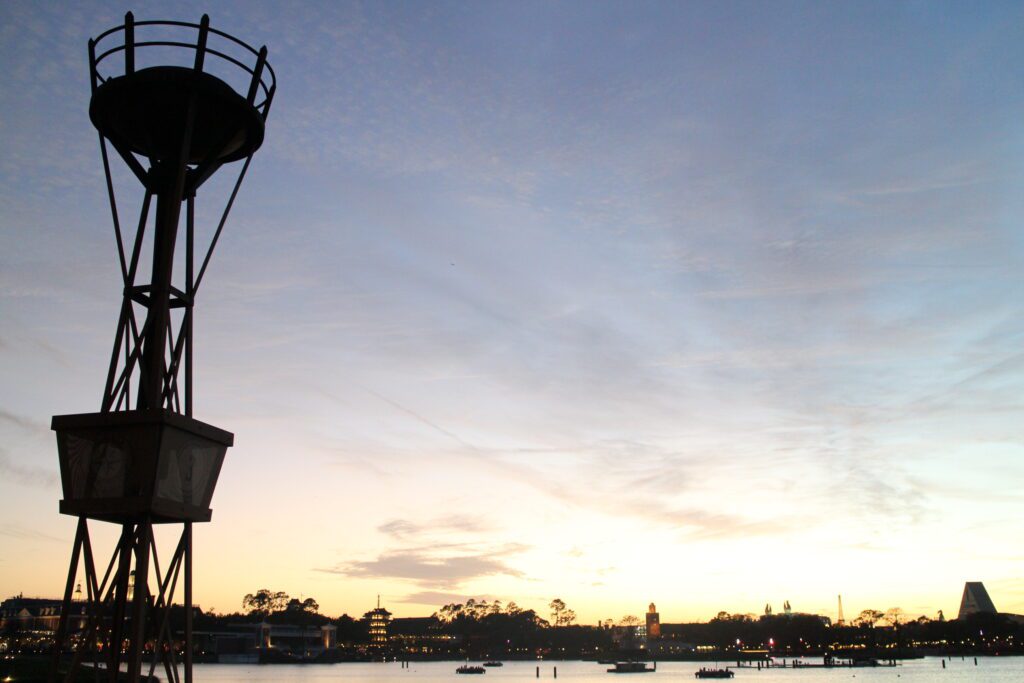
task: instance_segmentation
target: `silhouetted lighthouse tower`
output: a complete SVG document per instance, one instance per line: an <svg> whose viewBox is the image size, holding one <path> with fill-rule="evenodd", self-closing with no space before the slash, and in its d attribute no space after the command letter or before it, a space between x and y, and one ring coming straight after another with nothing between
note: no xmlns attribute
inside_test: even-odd
<svg viewBox="0 0 1024 683"><path fill-rule="evenodd" d="M136 21L129 12L124 23L88 41L92 97L88 114L98 131L123 284L123 300L99 413L54 416L63 490L60 512L79 517L57 635L52 680L65 643L72 590L81 562L86 586L86 628L75 638L77 645L66 680L71 680L81 663L105 664L104 677L113 682L124 665L131 681L139 681L146 659L150 675L160 663L166 681L179 681L177 645L182 644L184 681L192 682L192 523L211 520L210 504L226 449L234 443L232 434L192 418L193 310L197 292L253 154L260 147L276 85L265 47L258 50L211 26L205 14L199 24L171 21ZM234 161L238 175L197 269L194 208L197 192L216 171ZM143 186L141 209L130 243L120 223L108 151L112 148ZM88 526L89 519L118 524L122 532L104 573L97 572ZM153 524L181 525L180 540L160 565ZM185 620L183 643L172 630L168 618L178 588L183 594ZM184 205L184 236L179 226Z"/></svg>

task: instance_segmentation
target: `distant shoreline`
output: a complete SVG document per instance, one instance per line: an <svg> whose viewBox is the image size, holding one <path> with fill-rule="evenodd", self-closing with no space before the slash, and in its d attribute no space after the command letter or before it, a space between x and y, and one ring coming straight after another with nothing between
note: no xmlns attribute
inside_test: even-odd
<svg viewBox="0 0 1024 683"><path fill-rule="evenodd" d="M546 658L542 659L515 657L448 657L403 659L399 658L389 658L385 660L371 658L326 660L245 662L222 662L200 658L195 659L195 664L214 665L244 665L248 666L297 665L365 664L375 663L382 664L411 663L448 663L482 662L490 660L505 662L532 662L538 665L554 662L588 662L599 665L616 658L600 659L585 657ZM1024 652L1010 652L997 654L985 653L958 653L954 654L930 652L915 652L900 656L868 655L867 659L904 661L931 658L938 659L965 660L969 658L1000 659L1024 656ZM652 658L644 661L657 662L742 662L747 665L766 660L765 658L724 656L720 653L703 654L688 656L674 655L670 657ZM804 654L802 655L776 655L770 658L775 661L817 661L823 659L824 654ZM632 658L622 657L617 661L626 661ZM837 664L834 668L847 668Z"/></svg>

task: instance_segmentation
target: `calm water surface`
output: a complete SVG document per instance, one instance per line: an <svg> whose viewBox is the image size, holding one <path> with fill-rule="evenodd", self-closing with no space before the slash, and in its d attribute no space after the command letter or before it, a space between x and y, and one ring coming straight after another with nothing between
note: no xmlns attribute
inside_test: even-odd
<svg viewBox="0 0 1024 683"><path fill-rule="evenodd" d="M458 676L454 672L458 662L412 662L409 669L403 669L399 663L348 663L328 665L241 665L217 664L195 665L196 683L240 683L252 681L285 681L299 683L362 683L497 683L536 683L535 672L537 665L541 667L540 683L553 683L553 668L558 667L558 683L664 683L694 679L693 672L709 663L685 662L660 662L656 674L615 675L606 673L607 665L574 661L545 661L541 662L506 662L502 668L489 668L486 674L478 676ZM872 682L876 681L958 683L967 682L1024 683L1024 658L978 658L978 665L969 657L962 661L958 658L948 661L944 670L939 657L909 661L898 667L870 669L738 670L733 682L747 681L761 683L813 683L829 681Z"/></svg>

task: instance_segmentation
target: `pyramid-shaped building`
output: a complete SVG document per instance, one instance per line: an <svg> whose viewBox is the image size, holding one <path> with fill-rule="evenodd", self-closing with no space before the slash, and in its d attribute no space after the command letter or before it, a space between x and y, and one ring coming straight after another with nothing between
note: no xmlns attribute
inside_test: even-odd
<svg viewBox="0 0 1024 683"><path fill-rule="evenodd" d="M980 613L985 613L996 614L997 611L982 582L967 582L965 585L958 616L958 619L962 619L970 615Z"/></svg>

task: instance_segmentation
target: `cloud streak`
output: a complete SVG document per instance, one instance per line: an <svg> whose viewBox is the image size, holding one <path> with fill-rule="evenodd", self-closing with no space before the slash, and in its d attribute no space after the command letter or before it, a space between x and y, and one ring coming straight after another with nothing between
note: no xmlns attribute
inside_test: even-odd
<svg viewBox="0 0 1024 683"><path fill-rule="evenodd" d="M504 559L522 553L526 548L519 545L510 545L504 547L474 552L446 553L419 548L388 551L372 560L353 561L319 571L336 574L352 578L375 579L397 579L410 581L421 586L432 588L451 589L472 580L497 576L524 578L525 574L509 565Z"/></svg>
<svg viewBox="0 0 1024 683"><path fill-rule="evenodd" d="M36 466L23 464L14 461L5 450L0 449L0 472L7 478L20 484L36 488L47 489L53 489L58 483L58 475L51 470Z"/></svg>
<svg viewBox="0 0 1024 683"><path fill-rule="evenodd" d="M493 600L495 596L488 594L480 594L470 595L459 593L436 591L418 591L399 598L399 602L418 605L425 605L437 607L447 604L456 603L463 603L470 599L474 599L478 602L482 600L489 601Z"/></svg>
<svg viewBox="0 0 1024 683"><path fill-rule="evenodd" d="M378 527L378 531L399 540L404 540L413 537L451 533L476 534L491 531L492 527L478 517L474 517L466 515L450 515L429 521L417 523L404 519L392 519Z"/></svg>

